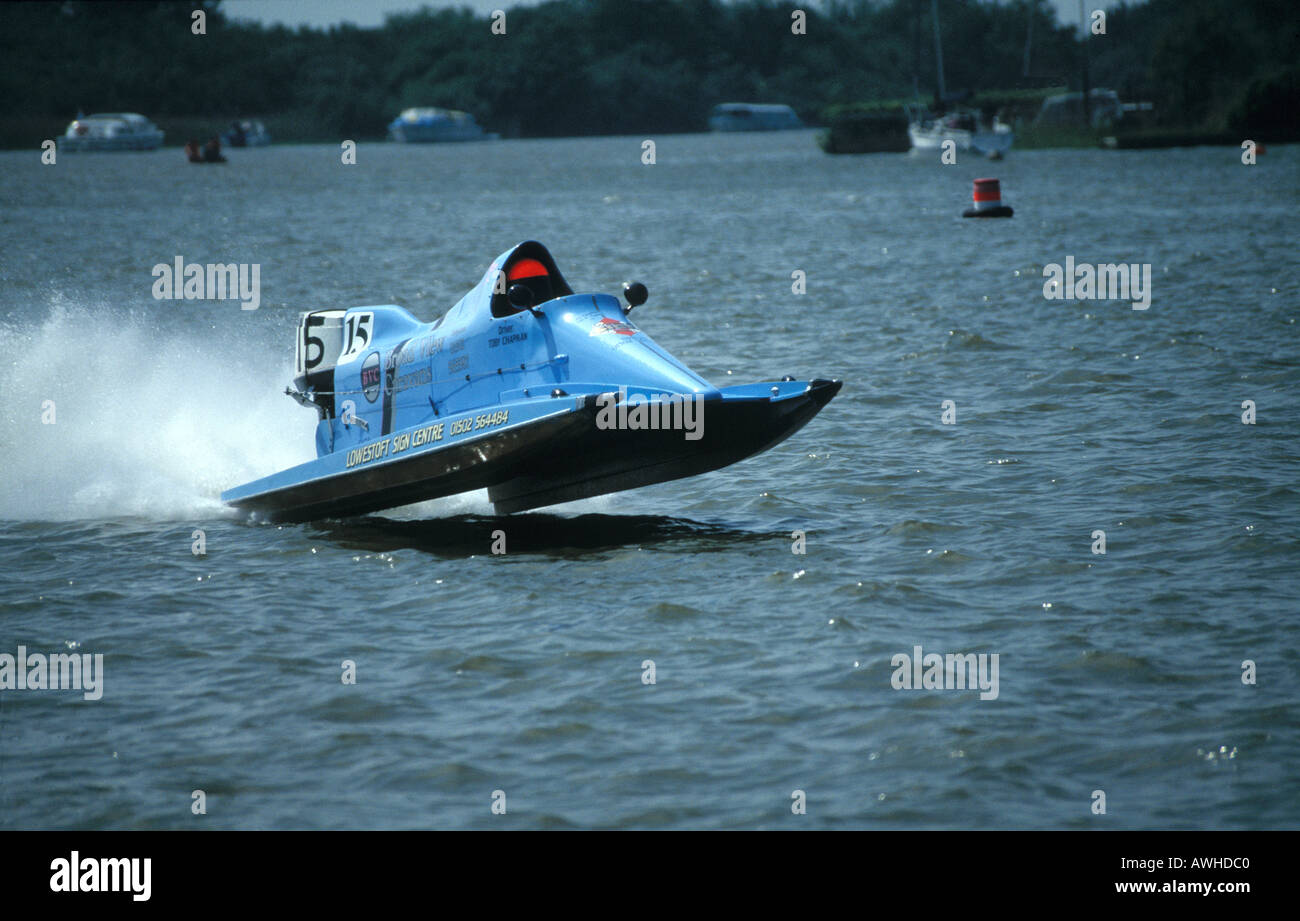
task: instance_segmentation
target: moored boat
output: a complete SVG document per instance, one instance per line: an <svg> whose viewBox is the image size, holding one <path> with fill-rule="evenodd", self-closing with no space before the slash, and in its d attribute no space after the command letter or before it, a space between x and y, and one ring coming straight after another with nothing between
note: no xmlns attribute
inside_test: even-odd
<svg viewBox="0 0 1300 921"><path fill-rule="evenodd" d="M709 118L710 130L718 132L737 132L787 130L803 128L803 124L793 109L787 105L739 103L723 103L714 107Z"/></svg>
<svg viewBox="0 0 1300 921"><path fill-rule="evenodd" d="M271 142L271 136L261 121L253 120L238 120L231 123L230 127L222 134L221 139L224 144L229 147L253 147L268 146Z"/></svg>
<svg viewBox="0 0 1300 921"><path fill-rule="evenodd" d="M978 113L963 109L956 109L942 116L934 116L923 110L909 110L908 134L913 150L928 151L941 149L946 141L952 141L958 151L974 151L985 155L1005 153L1013 145L1014 135L1011 127L1003 123L995 116L991 122L985 122Z"/></svg>
<svg viewBox="0 0 1300 921"><path fill-rule="evenodd" d="M80 115L70 123L65 133L58 141L58 148L62 151L105 151L154 150L161 146L165 134L146 117L137 113L106 113L87 116Z"/></svg>
<svg viewBox="0 0 1300 921"><path fill-rule="evenodd" d="M388 126L389 137L394 141L416 143L477 141L497 139L498 135L486 132L478 125L473 116L465 112L434 107L414 107L403 110Z"/></svg>

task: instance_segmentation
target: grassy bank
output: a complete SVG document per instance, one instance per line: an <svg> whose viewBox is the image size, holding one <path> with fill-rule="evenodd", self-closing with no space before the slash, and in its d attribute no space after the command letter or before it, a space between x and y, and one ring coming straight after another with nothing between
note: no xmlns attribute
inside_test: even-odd
<svg viewBox="0 0 1300 921"><path fill-rule="evenodd" d="M1082 126L1048 126L1023 123L1016 126L1015 131L1014 149L1095 148L1101 146L1103 134L1114 134L1113 130L1103 131Z"/></svg>
<svg viewBox="0 0 1300 921"><path fill-rule="evenodd" d="M1197 131L1174 127L1172 128L1154 128L1125 132L1111 132L1101 139L1102 146L1111 149L1156 149L1178 147L1205 146L1240 146L1245 137L1225 132Z"/></svg>

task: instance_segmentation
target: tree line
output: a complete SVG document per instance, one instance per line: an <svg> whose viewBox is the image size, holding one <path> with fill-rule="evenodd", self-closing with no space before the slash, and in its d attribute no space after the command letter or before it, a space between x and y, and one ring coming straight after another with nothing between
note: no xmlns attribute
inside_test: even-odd
<svg viewBox="0 0 1300 921"><path fill-rule="evenodd" d="M381 27L287 28L231 19L216 0L195 3L66 1L59 3L0 3L0 142L25 145L37 142L23 133L68 120L79 111L140 111L164 125L166 117L262 117L293 116L303 139L381 137L388 121L407 106L436 105L469 111L487 128L511 137L703 131L711 107L726 100L791 104L809 123L818 123L829 106L934 94L936 65L930 0L845 0L805 6L802 35L791 14L800 4L753 0L559 0L506 9L505 34L493 34L492 17L461 9L428 9L390 16ZM1300 5L1293 0L1151 0L1108 10L1105 34L1082 36L1079 24L1061 24L1045 0L938 0L947 89L973 92L1063 85L1080 89L1086 65L1090 84L1155 104L1158 119L1183 125L1280 131L1295 138L1300 79ZM194 35L192 11L206 13L206 34Z"/></svg>

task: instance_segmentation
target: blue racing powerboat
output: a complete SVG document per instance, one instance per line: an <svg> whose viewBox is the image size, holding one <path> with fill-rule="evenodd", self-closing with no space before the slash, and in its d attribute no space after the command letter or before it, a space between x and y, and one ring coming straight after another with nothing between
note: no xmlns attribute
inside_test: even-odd
<svg viewBox="0 0 1300 921"><path fill-rule="evenodd" d="M296 375L286 393L318 412L316 459L223 492L223 501L277 520L296 521L361 514L485 487L497 513L505 514L661 482L717 469L772 447L804 426L841 388L840 380L783 380L716 388L677 360L629 320L628 314L648 297L643 284L625 284L626 306L610 294L574 294L544 246L531 240L509 249L493 262L478 284L439 320L423 324L402 307L389 305L310 311L300 316L296 339Z"/></svg>

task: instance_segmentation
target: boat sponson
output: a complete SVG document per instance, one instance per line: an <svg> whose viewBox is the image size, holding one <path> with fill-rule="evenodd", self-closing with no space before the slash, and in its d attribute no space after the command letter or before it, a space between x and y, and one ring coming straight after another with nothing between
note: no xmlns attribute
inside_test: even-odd
<svg viewBox="0 0 1300 921"><path fill-rule="evenodd" d="M573 411L544 417L378 465L342 472L227 500L231 505L260 513L273 520L290 522L358 515L483 488L517 474L517 469L593 427L596 409L594 396L581 399Z"/></svg>
<svg viewBox="0 0 1300 921"><path fill-rule="evenodd" d="M718 469L771 448L804 427L840 390L843 382L819 379L808 382L804 391L779 398L762 395L735 397L705 401L702 417L707 420L699 440L686 440L681 430L598 429L594 424L560 452L546 456L541 463L529 464L524 474L488 488L496 513L506 514L682 478Z"/></svg>

